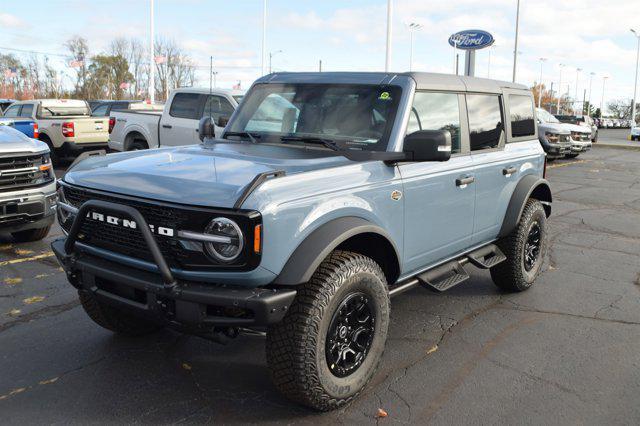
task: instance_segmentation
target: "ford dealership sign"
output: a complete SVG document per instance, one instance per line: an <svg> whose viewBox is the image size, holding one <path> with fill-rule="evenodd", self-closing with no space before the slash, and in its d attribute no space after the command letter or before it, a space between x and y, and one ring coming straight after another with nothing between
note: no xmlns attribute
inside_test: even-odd
<svg viewBox="0 0 640 426"><path fill-rule="evenodd" d="M458 49L471 50L481 49L490 46L494 43L494 38L490 33L480 30L466 30L455 33L449 37L449 44L453 47L457 47Z"/></svg>

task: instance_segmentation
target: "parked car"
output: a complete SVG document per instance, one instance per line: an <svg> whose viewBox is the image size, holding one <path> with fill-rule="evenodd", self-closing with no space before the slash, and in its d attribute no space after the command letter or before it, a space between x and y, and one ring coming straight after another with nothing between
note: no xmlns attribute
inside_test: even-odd
<svg viewBox="0 0 640 426"><path fill-rule="evenodd" d="M41 240L47 235L54 221L57 197L54 171L50 159L48 147L43 143L28 137L10 126L0 126L0 232L11 234L15 241L22 242Z"/></svg>
<svg viewBox="0 0 640 426"><path fill-rule="evenodd" d="M118 151L136 150L168 146L187 145L199 143L198 128L199 121L203 116L211 115L216 123L216 134L219 135L241 99L243 92L217 89L180 88L172 91L164 109L160 111L112 111L111 116L111 131L109 143L109 148Z"/></svg>
<svg viewBox="0 0 640 426"><path fill-rule="evenodd" d="M590 139L593 143L597 142L598 136L598 127L595 122L591 117L583 115L556 115L556 117L560 122L582 126L590 129Z"/></svg>
<svg viewBox="0 0 640 426"><path fill-rule="evenodd" d="M31 138L37 139L39 137L38 126L36 122L32 120L22 120L16 121L12 119L8 118L0 118L0 126L8 126L13 128L19 131L27 136Z"/></svg>
<svg viewBox="0 0 640 426"><path fill-rule="evenodd" d="M633 141L640 141L640 126L635 126L631 128L629 139Z"/></svg>
<svg viewBox="0 0 640 426"><path fill-rule="evenodd" d="M538 125L538 134L539 140L544 150L547 154L547 158L551 160L559 158L564 158L566 154L571 154L571 131L553 115L541 108L536 108L536 113Z"/></svg>
<svg viewBox="0 0 640 426"><path fill-rule="evenodd" d="M167 326L222 342L247 329L266 330L266 358L276 387L291 399L319 410L337 409L353 400L373 376L387 341L391 297L421 284L442 292L470 278L464 264L490 270L495 285L506 291L523 291L535 284L548 245L546 219L551 211L551 190L545 178L545 155L538 141L532 93L525 85L450 75L419 73L286 73L268 75L256 81L219 138L214 139L214 119L205 116L199 125L200 145L115 154L85 160L69 170L60 183L59 219L68 236L51 244L90 319L113 332L139 336Z"/></svg>
<svg viewBox="0 0 640 426"><path fill-rule="evenodd" d="M54 161L59 157L64 157L76 155L84 150L100 148L106 148L108 139L108 118L91 117L88 104L84 101L65 99L43 99L39 100L18 101L11 105L4 114L5 117L19 117L15 120L33 120L38 124L39 139L47 144L51 151L51 156Z"/></svg>
<svg viewBox="0 0 640 426"><path fill-rule="evenodd" d="M4 113L4 111L16 100L12 99L0 99L0 113Z"/></svg>
<svg viewBox="0 0 640 426"><path fill-rule="evenodd" d="M141 100L118 100L116 101L105 101L97 103L92 109L91 114L92 116L109 117L112 111L121 110L162 110L164 104L151 104Z"/></svg>

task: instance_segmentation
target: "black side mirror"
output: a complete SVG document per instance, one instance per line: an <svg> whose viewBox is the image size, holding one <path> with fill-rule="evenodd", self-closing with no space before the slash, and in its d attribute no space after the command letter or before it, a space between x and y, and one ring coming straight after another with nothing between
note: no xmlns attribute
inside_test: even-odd
<svg viewBox="0 0 640 426"><path fill-rule="evenodd" d="M446 130L421 130L410 134L405 137L403 150L407 155L407 161L448 161L451 156L452 145L451 140L451 133Z"/></svg>
<svg viewBox="0 0 640 426"><path fill-rule="evenodd" d="M219 116L215 122L215 123L218 127L222 127L224 128L228 124L230 117L226 116Z"/></svg>
<svg viewBox="0 0 640 426"><path fill-rule="evenodd" d="M202 142L205 139L211 139L215 138L215 128L214 123L211 117L203 117L199 122L199 126L198 130L199 134L199 138Z"/></svg>

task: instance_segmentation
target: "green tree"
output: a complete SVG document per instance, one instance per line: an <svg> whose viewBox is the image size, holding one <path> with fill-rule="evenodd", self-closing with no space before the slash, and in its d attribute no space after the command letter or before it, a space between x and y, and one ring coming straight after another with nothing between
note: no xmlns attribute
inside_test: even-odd
<svg viewBox="0 0 640 426"><path fill-rule="evenodd" d="M129 83L133 80L133 76L129 70L129 65L127 59L118 53L117 55L99 55L92 57L92 62L89 68L89 76L88 85L90 88L90 94L94 99L106 97L110 99L123 99L127 89L121 87L121 83Z"/></svg>

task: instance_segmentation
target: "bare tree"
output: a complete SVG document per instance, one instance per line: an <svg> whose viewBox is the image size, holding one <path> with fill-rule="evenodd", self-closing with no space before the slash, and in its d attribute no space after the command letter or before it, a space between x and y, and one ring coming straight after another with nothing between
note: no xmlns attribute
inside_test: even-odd
<svg viewBox="0 0 640 426"><path fill-rule="evenodd" d="M195 66L190 56L183 51L173 40L160 39L155 42L155 55L163 58L162 63L156 63L156 93L158 93L160 99L166 99L170 90L181 87L193 86L195 82Z"/></svg>
<svg viewBox="0 0 640 426"><path fill-rule="evenodd" d="M87 85L88 75L88 67L89 51L86 39L79 36L74 36L65 43L65 47L70 51L70 61L75 61L77 78L76 80L75 95L80 97L82 99L88 99L88 89Z"/></svg>
<svg viewBox="0 0 640 426"><path fill-rule="evenodd" d="M608 110L610 111L615 118L624 119L629 119L631 115L631 109L632 99L618 99L610 102L607 105Z"/></svg>

